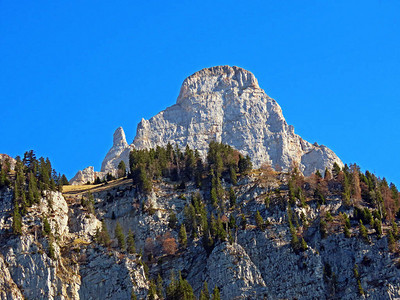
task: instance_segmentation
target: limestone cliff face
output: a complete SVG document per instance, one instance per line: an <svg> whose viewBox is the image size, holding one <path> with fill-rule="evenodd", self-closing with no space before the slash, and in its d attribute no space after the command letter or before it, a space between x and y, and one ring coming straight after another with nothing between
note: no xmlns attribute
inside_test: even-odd
<svg viewBox="0 0 400 300"><path fill-rule="evenodd" d="M124 130L120 127L114 132L113 139L113 146L108 152L105 158L102 163L101 172L108 173L114 173L117 168L122 159L128 167L129 165L129 152L131 151L131 147L129 145L126 141Z"/></svg>
<svg viewBox="0 0 400 300"><path fill-rule="evenodd" d="M255 167L267 163L276 168L288 169L297 164L305 175L310 175L317 170L324 171L326 167L331 168L335 162L342 166L342 162L331 150L324 146L313 145L294 133L294 128L286 123L280 107L276 101L268 96L259 86L257 80L251 72L238 67L219 66L202 70L189 77L183 82L177 103L156 115L149 120L142 119L137 128L137 133L132 145L137 149L152 148L158 145L165 145L169 142L182 147L188 145L192 148L198 149L204 158L207 151L209 142L215 140L232 146L243 153L250 156Z"/></svg>
<svg viewBox="0 0 400 300"><path fill-rule="evenodd" d="M98 172L94 171L94 166L90 166L82 170L79 170L73 178L69 181L71 185L83 185L87 183L88 182L93 183L96 179L98 176L101 180L102 179L106 176L106 173L102 172Z"/></svg>
<svg viewBox="0 0 400 300"><path fill-rule="evenodd" d="M44 192L44 196L38 204L34 204L22 218L22 235L10 235L12 224L12 191L8 189L0 189L0 299L129 299L132 291L141 299L147 294L148 284L143 267L139 265L135 255L120 255L116 253L107 253L103 248L94 246L93 242L96 231L101 227L101 222L94 215L75 202L82 196L68 198L68 202L74 204L69 206L62 194L57 192ZM43 230L43 220L46 216L51 230L51 235L44 235ZM50 255L49 248L50 242L54 249L54 254Z"/></svg>

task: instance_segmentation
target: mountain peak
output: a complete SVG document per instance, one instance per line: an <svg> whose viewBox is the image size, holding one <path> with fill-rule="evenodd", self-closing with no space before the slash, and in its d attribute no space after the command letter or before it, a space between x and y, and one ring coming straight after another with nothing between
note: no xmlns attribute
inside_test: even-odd
<svg viewBox="0 0 400 300"><path fill-rule="evenodd" d="M118 127L115 131L113 135L113 147L124 146L124 147L128 146L128 143L126 141L126 137L124 131L122 127Z"/></svg>
<svg viewBox="0 0 400 300"><path fill-rule="evenodd" d="M180 94L177 100L177 104L182 103L183 100L195 94L205 94L224 90L228 91L232 91L236 90L236 92L249 88L254 89L259 89L258 81L251 72L239 67L233 66L214 66L216 67L206 68L199 71L186 78L182 84Z"/></svg>
<svg viewBox="0 0 400 300"><path fill-rule="evenodd" d="M250 156L255 167L259 167L266 163L277 169L289 170L295 164L305 175L309 175L318 170L324 172L325 168L331 169L335 162L342 166L343 164L333 151L325 147L317 147L306 141L294 133L294 128L286 123L280 107L276 101L268 96L259 86L256 78L252 73L240 67L220 66L200 70L184 80L176 104L161 112L148 120L143 120L138 124L137 133L132 146L138 149L154 148L158 145L164 147L167 143L176 144L182 148L188 145L193 149L197 149L202 156L206 157L209 141L221 142L232 146L244 154Z"/></svg>
<svg viewBox="0 0 400 300"><path fill-rule="evenodd" d="M113 146L111 147L102 163L101 172L109 173L113 174L117 168L121 160L124 160L127 166L129 165L127 160L129 159L129 152L131 148L127 142L124 131L122 127L118 127L115 131L113 135ZM124 159L119 158L123 154Z"/></svg>

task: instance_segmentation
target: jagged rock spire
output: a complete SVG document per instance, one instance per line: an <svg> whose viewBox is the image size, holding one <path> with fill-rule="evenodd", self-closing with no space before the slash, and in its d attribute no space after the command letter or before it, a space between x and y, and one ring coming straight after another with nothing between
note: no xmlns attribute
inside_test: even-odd
<svg viewBox="0 0 400 300"><path fill-rule="evenodd" d="M122 159L128 167L129 157L129 153L131 148L127 142L123 128L119 126L115 131L113 135L113 146L111 147L102 163L101 172L109 173L113 173Z"/></svg>

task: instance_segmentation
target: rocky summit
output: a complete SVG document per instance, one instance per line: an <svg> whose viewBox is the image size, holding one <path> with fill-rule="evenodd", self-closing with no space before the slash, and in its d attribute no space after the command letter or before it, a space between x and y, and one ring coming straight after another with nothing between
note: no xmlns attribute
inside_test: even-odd
<svg viewBox="0 0 400 300"><path fill-rule="evenodd" d="M217 66L199 71L184 80L176 104L159 113L148 120L144 119L138 124L136 136L131 147L138 149L148 149L166 145L170 143L183 148L187 145L199 151L204 158L210 141L215 141L230 145L244 154L250 156L254 166L259 167L263 164L268 164L277 169L287 170L296 165L305 175L309 175L319 170L323 173L326 168L331 169L334 163L343 166L341 161L332 150L322 145L312 144L306 141L294 133L294 127L287 124L278 103L267 95L259 86L256 78L252 73L239 67ZM118 128L114 135L114 144L103 161L101 172L112 172L120 160L124 160L128 166L129 145L126 143L122 128Z"/></svg>

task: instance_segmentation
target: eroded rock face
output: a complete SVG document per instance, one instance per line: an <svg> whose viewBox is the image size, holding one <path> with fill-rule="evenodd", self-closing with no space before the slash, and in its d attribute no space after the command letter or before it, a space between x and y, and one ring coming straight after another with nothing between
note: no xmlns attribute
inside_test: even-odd
<svg viewBox="0 0 400 300"><path fill-rule="evenodd" d="M101 172L114 174L114 173L117 168L119 163L123 160L126 166L129 166L129 153L131 149L130 145L126 141L124 130L120 127L114 132L113 139L113 146L108 152L105 158L102 163Z"/></svg>
<svg viewBox="0 0 400 300"><path fill-rule="evenodd" d="M87 252L87 264L81 269L82 283L79 292L80 299L94 299L98 298L107 299L130 299L132 292L140 298L144 298L149 287L143 267L135 262L136 258L131 256L121 259L114 255L109 255L91 250Z"/></svg>
<svg viewBox="0 0 400 300"><path fill-rule="evenodd" d="M87 183L88 182L93 183L96 179L98 176L101 180L102 179L106 176L106 173L93 171L95 170L93 166L89 166L83 170L79 170L77 173L69 182L72 185L83 185Z"/></svg>
<svg viewBox="0 0 400 300"><path fill-rule="evenodd" d="M45 191L38 204L34 204L22 218L22 235L11 235L0 248L0 256L4 255L4 260L0 259L0 268L6 276L3 284L0 279L0 286L4 284L7 294L10 288L13 296L5 299L62 299L61 295L73 299L78 299L78 291L80 284L80 278L75 270L67 269L64 264L65 260L61 259L61 251L60 246L69 240L68 215L68 206L64 198L61 193ZM43 235L43 220L45 216L49 223L52 238ZM54 250L53 258L49 255L49 243L52 244ZM9 203L6 211L11 212L13 204ZM13 282L9 281L7 273L11 276Z"/></svg>
<svg viewBox="0 0 400 300"><path fill-rule="evenodd" d="M0 254L0 275L1 273L0 280L0 299L22 299L24 298L11 276L9 271L2 256Z"/></svg>
<svg viewBox="0 0 400 300"><path fill-rule="evenodd" d="M267 294L266 285L259 270L254 264L243 248L238 244L234 243L231 245L228 243L222 243L214 249L207 261L207 275L209 276L208 281L211 287L216 285L220 287L220 291L224 296L225 299L246 299L254 297L254 298L261 298L260 295Z"/></svg>
<svg viewBox="0 0 400 300"><path fill-rule="evenodd" d="M136 149L154 148L158 145L164 146L168 143L175 144L182 148L187 145L198 150L205 157L210 141L215 140L232 146L243 153L250 156L255 167L260 167L263 163L267 163L276 168L287 170L296 164L305 175L310 175L317 170L324 171L326 167L331 168L335 162L342 166L342 162L331 150L324 146L313 145L294 133L294 128L286 123L280 107L276 101L268 96L259 86L257 80L252 73L239 67L219 66L202 70L189 77L183 82L177 103L148 120L142 119L138 126L133 145Z"/></svg>

